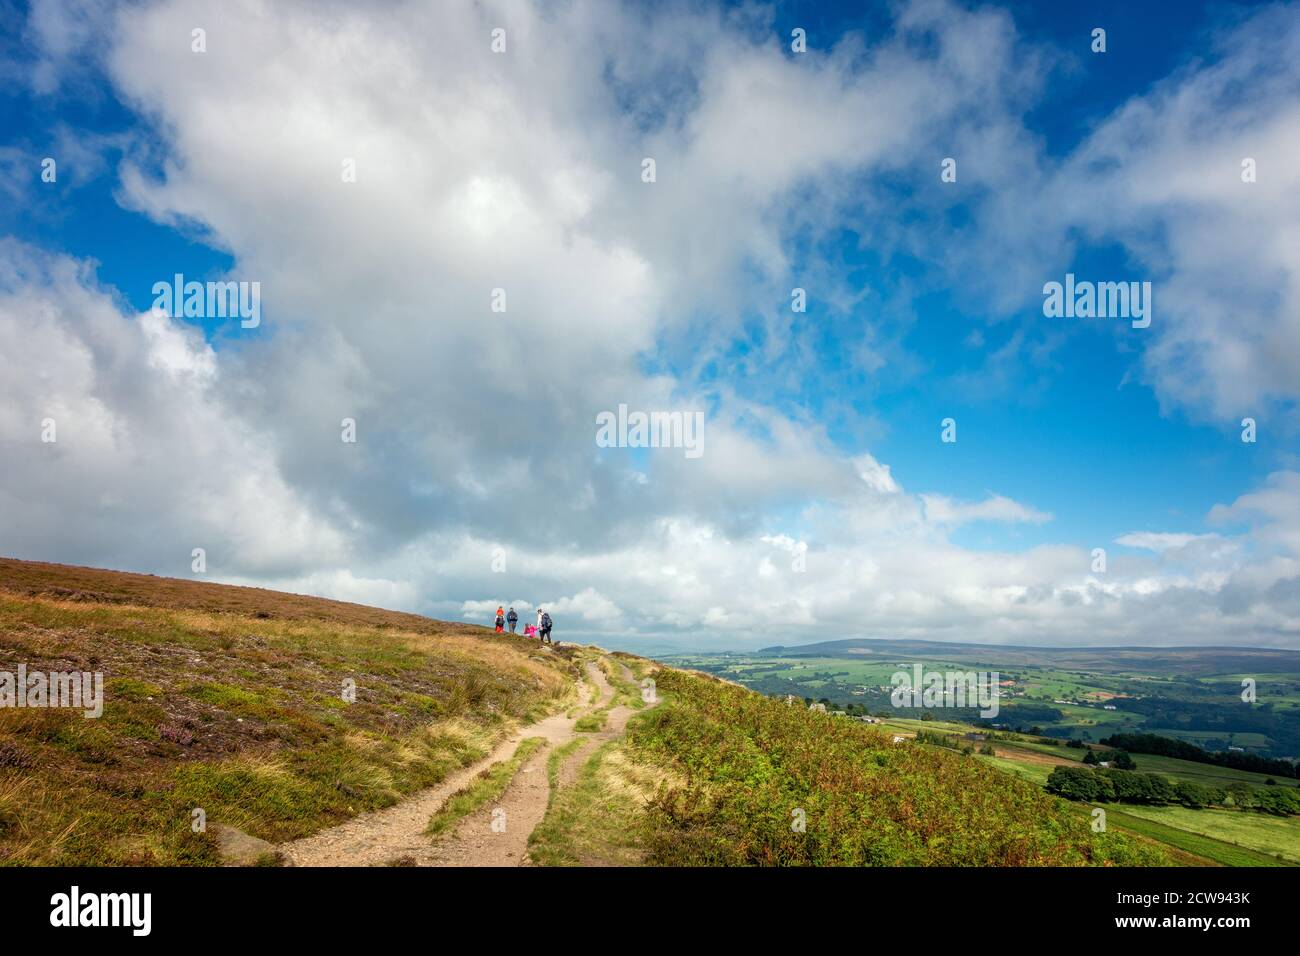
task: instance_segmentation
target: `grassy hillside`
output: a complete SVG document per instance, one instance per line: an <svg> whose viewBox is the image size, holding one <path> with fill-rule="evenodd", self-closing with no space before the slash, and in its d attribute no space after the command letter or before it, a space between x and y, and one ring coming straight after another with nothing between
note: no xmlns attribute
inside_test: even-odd
<svg viewBox="0 0 1300 956"><path fill-rule="evenodd" d="M1162 848L1116 834L1093 834L1086 814L1036 788L962 755L900 742L873 728L778 701L705 677L665 669L656 677L667 701L632 724L628 739L633 755L665 765L683 781L660 790L648 809L646 848L651 862L674 865L1025 865L1150 864L1169 862Z"/></svg>
<svg viewBox="0 0 1300 956"><path fill-rule="evenodd" d="M27 864L209 864L218 862L213 827L194 833L193 810L204 810L208 824L224 824L272 842L297 837L436 783L452 770L484 755L518 721L565 704L574 689L575 669L562 655L539 653L535 642L495 635L485 629L348 604L260 590L0 559L0 669L102 671L106 682L104 716L94 720L60 709L0 709L0 862ZM355 704L343 700L344 680L356 681Z"/></svg>

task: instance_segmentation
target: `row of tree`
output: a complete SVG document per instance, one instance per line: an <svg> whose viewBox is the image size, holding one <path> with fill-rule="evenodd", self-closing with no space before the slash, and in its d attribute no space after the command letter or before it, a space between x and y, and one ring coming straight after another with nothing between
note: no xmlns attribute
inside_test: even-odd
<svg viewBox="0 0 1300 956"><path fill-rule="evenodd" d="M1300 763L1278 758L1268 758L1236 751L1207 751L1191 743L1154 734L1122 733L1101 740L1101 744L1130 752L1165 756L1246 771L1293 778L1300 777Z"/></svg>
<svg viewBox="0 0 1300 956"><path fill-rule="evenodd" d="M1064 798L1091 803L1123 803L1153 805L1177 804L1193 808L1227 806L1279 815L1300 815L1300 792L1297 788L1280 786L1255 788L1243 783L1224 788L1187 781L1175 781L1158 774L1106 769L1093 770L1082 767L1058 766L1050 773L1046 786L1048 791Z"/></svg>

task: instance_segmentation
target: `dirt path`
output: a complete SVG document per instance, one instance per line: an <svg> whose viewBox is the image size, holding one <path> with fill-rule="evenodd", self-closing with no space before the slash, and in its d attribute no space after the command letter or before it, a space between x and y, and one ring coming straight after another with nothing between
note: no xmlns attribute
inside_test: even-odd
<svg viewBox="0 0 1300 956"><path fill-rule="evenodd" d="M545 764L552 748L574 739L576 718L560 713L519 729L480 761L454 772L444 782L386 809L359 816L340 825L278 847L292 866L372 866L403 860L419 866L474 866L519 865L524 862L528 836L544 814L550 796ZM446 838L435 844L424 832L432 815L453 795L491 765L511 758L521 740L539 736L548 742L523 765L501 800L472 813ZM597 665L587 664L588 693L585 711L601 707L611 699L614 691ZM504 834L491 831L492 809L504 809L506 826ZM605 734L615 722L614 712L628 709L619 707L611 711Z"/></svg>
<svg viewBox="0 0 1300 956"><path fill-rule="evenodd" d="M575 781L579 771L593 752L606 742L622 736L625 730L627 722L636 711L621 705L610 710L605 728L598 733L590 735L586 741L564 760L558 776L558 784L562 787L571 786ZM624 679L636 684L637 680L629 668L620 662L616 662Z"/></svg>
<svg viewBox="0 0 1300 956"><path fill-rule="evenodd" d="M609 709L604 729L594 733L571 733L565 741L555 741L537 751L521 769L500 799L467 816L451 835L441 841L435 849L435 866L517 866L530 864L527 854L529 836L545 816L550 796L546 769L549 756L555 745L582 737L583 744L566 757L559 774L559 786L570 786L588 756L600 745L622 735L633 710L622 705ZM598 702L589 710L596 710L608 704L615 692L598 664L589 663L587 669L589 677L599 689ZM632 679L631 671L619 664L625 679ZM491 829L495 819L499 831Z"/></svg>

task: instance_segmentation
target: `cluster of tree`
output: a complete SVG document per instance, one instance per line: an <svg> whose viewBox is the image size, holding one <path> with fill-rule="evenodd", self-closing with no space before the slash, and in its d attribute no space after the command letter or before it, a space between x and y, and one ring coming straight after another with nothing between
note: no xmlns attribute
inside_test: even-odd
<svg viewBox="0 0 1300 956"><path fill-rule="evenodd" d="M1230 794L1240 806L1276 815L1293 815L1300 814L1300 789L1293 787L1267 786L1251 790L1248 801L1243 797L1238 797L1238 788L1233 789Z"/></svg>
<svg viewBox="0 0 1300 956"><path fill-rule="evenodd" d="M1107 763L1114 768L1122 770L1136 770L1136 765L1130 754L1123 750L1117 750L1100 753L1090 749L1084 757L1082 763L1092 766L1096 766L1102 763Z"/></svg>
<svg viewBox="0 0 1300 956"><path fill-rule="evenodd" d="M1177 803L1195 807L1208 806L1223 802L1227 793L1200 784L1185 782L1175 783L1160 775L1122 770L1106 770L1094 771L1081 767L1057 766L1049 776L1046 788L1050 792L1068 799L1090 802L1113 802L1158 805Z"/></svg>
<svg viewBox="0 0 1300 956"><path fill-rule="evenodd" d="M1300 775L1300 764L1277 758L1270 758L1234 751L1207 751L1193 744L1153 734L1116 734L1101 741L1104 745L1122 749L1130 752L1165 756L1252 772L1295 778Z"/></svg>
<svg viewBox="0 0 1300 956"><path fill-rule="evenodd" d="M1092 770L1082 767L1058 766L1050 773L1046 786L1049 792L1068 799L1093 803L1109 802L1154 805L1177 804L1192 808L1230 806L1278 815L1300 815L1300 789L1292 787L1252 787L1244 783L1222 788L1189 781L1174 781L1161 775L1122 770Z"/></svg>
<svg viewBox="0 0 1300 956"><path fill-rule="evenodd" d="M1177 801L1178 795L1174 785L1167 778L1158 775L1128 771L1095 771L1082 767L1058 766L1050 773L1046 786L1047 791L1068 799L1089 802L1116 802L1150 804L1169 804Z"/></svg>

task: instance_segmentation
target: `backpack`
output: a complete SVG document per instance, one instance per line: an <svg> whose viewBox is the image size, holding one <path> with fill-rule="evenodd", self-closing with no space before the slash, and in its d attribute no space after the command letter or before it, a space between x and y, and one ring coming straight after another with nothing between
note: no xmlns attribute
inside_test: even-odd
<svg viewBox="0 0 1300 956"><path fill-rule="evenodd" d="M552 626L552 622L549 613L544 613L542 619L542 625L543 629L548 629Z"/></svg>

